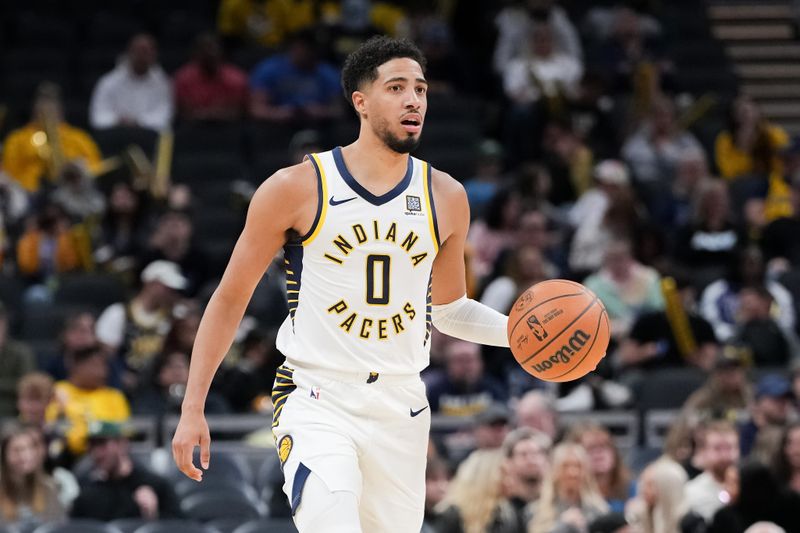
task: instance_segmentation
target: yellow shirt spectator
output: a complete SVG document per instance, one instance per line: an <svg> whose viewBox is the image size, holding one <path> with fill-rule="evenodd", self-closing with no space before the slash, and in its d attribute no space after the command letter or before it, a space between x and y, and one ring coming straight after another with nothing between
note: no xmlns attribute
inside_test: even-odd
<svg viewBox="0 0 800 533"><path fill-rule="evenodd" d="M237 37L269 47L276 47L280 45L288 34L311 26L316 22L314 2L310 0L222 0L218 16L218 27L220 34L226 37Z"/></svg>
<svg viewBox="0 0 800 533"><path fill-rule="evenodd" d="M103 387L93 390L82 389L67 381L59 381L55 385L56 400L47 407L46 420L51 423L57 421L62 415L70 425L66 431L66 439L69 450L76 455L82 455L87 449L87 441L89 424L94 421L105 421L122 422L127 420L130 416L130 408L125 396L118 390L107 387Z"/></svg>
<svg viewBox="0 0 800 533"><path fill-rule="evenodd" d="M741 176L751 174L756 171L754 158L751 152L744 151L736 144L730 131L724 130L718 134L715 143L715 153L716 163L721 176L729 180ZM772 158L769 171L782 173L782 164L776 152L788 144L789 138L786 132L779 126L769 124L765 126L770 145L775 154Z"/></svg>
<svg viewBox="0 0 800 533"><path fill-rule="evenodd" d="M42 145L46 138L41 127L35 123L31 123L26 126L11 132L4 142L3 159L3 169L24 187L28 192L37 192L41 186L41 180L49 171L47 158L43 157L44 151ZM58 127L58 133L65 161L83 160L91 172L99 167L101 160L100 150L90 136L85 131L62 122Z"/></svg>

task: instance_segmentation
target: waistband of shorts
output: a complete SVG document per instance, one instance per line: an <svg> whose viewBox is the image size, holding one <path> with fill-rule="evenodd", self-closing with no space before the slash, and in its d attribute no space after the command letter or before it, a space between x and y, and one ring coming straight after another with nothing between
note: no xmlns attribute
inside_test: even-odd
<svg viewBox="0 0 800 533"><path fill-rule="evenodd" d="M421 378L419 373L401 374L387 374L376 372L347 372L299 365L287 360L284 365L294 370L295 374L299 374L311 377L316 376L333 381L351 384L369 384L378 385L409 386L420 383Z"/></svg>

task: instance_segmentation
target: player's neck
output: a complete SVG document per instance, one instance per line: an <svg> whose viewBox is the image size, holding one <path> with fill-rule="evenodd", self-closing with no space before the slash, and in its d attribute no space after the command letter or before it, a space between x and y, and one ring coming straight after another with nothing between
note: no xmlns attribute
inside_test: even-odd
<svg viewBox="0 0 800 533"><path fill-rule="evenodd" d="M390 190L401 181L407 172L409 154L400 154L390 149L374 135L366 135L362 133L356 141L342 149L343 157L348 170L360 184L375 194L379 195Z"/></svg>

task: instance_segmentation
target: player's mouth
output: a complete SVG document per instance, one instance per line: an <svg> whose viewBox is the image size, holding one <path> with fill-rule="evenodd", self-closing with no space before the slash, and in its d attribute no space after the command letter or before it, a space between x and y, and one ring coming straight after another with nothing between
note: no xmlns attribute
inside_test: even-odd
<svg viewBox="0 0 800 533"><path fill-rule="evenodd" d="M404 129L409 133L420 133L422 125L422 120L419 115L413 114L415 115L408 115L400 121Z"/></svg>

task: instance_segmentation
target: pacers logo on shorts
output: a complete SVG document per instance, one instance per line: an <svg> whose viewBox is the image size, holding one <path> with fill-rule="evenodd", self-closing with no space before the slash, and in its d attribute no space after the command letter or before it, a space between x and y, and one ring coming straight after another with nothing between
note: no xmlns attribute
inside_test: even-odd
<svg viewBox="0 0 800 533"><path fill-rule="evenodd" d="M285 463L289 456L293 446L293 438L289 435L284 435L280 440L278 446L278 454L282 466Z"/></svg>

